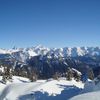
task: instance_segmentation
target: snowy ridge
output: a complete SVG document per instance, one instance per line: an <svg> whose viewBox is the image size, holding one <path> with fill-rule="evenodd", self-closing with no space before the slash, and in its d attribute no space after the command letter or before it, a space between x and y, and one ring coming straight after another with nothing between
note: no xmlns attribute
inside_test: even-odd
<svg viewBox="0 0 100 100"><path fill-rule="evenodd" d="M40 45L38 46L27 48L20 48L5 50L7 49L0 49L0 54L11 54L21 52L29 56L29 57L39 55L48 55L49 57L53 55L51 54L54 54L56 58L57 57L70 57L83 56L87 55L92 56L96 56L100 55L100 48L98 47L79 47L67 48L69 47L61 48L48 48Z"/></svg>

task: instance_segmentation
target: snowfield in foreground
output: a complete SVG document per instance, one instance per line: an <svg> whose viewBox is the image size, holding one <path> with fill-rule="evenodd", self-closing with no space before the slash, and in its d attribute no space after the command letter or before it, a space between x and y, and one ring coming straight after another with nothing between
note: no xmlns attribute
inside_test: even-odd
<svg viewBox="0 0 100 100"><path fill-rule="evenodd" d="M29 79L21 77L15 76L13 76L13 78L12 82L7 81L7 83L5 84L2 83L2 77L0 77L0 100L100 100L100 79L95 79L94 81L88 80L85 84L85 85L81 82L77 82L73 79L72 81L68 81L64 78L60 78L59 81L51 79L47 80L38 80L35 82L30 82Z"/></svg>
<svg viewBox="0 0 100 100"><path fill-rule="evenodd" d="M100 76L99 78L95 78L93 81L89 80L86 82L84 88L81 93L77 96L71 98L70 100L100 100Z"/></svg>
<svg viewBox="0 0 100 100"><path fill-rule="evenodd" d="M100 91L95 91L97 92L91 92L87 93L77 96L76 96L69 100L100 100Z"/></svg>
<svg viewBox="0 0 100 100"><path fill-rule="evenodd" d="M2 81L1 81L0 86L0 100L68 100L72 97L78 95L84 86L85 85L81 82L76 82L75 80L69 81L67 81L63 78L62 77L59 81L51 79L47 80L39 80L35 82L31 82L26 78L25 78L14 76L13 78L13 82L11 83L12 82L7 82L7 84L3 84ZM0 81L1 79L1 78L0 76Z"/></svg>

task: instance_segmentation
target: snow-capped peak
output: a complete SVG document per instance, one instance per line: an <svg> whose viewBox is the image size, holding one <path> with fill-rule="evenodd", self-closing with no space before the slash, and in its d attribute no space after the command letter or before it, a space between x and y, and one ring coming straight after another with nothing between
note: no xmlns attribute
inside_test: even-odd
<svg viewBox="0 0 100 100"><path fill-rule="evenodd" d="M92 56L100 56L100 48L98 47L76 47L68 48L70 47L60 48L48 48L44 46L40 45L38 45L38 46L26 48L18 48L14 49L16 48L12 49L7 49L9 50L4 49L0 49L0 54L8 54L13 55L11 54L15 55L14 54L18 56L18 55L22 55L20 56L26 58L24 59L28 58L39 55L45 56L44 55L50 56L48 57L51 58L53 54L55 57L70 57L85 56L85 55Z"/></svg>

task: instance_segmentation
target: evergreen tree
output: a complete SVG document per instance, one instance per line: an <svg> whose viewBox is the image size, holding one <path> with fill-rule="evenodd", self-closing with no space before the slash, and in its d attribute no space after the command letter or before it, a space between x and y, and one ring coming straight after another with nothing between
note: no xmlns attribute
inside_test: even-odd
<svg viewBox="0 0 100 100"><path fill-rule="evenodd" d="M74 78L78 83L81 79L81 75L77 73L74 74Z"/></svg>
<svg viewBox="0 0 100 100"><path fill-rule="evenodd" d="M71 68L69 66L66 74L66 79L70 81L71 79L72 81L73 76L73 72Z"/></svg>
<svg viewBox="0 0 100 100"><path fill-rule="evenodd" d="M32 70L29 74L29 78L31 81L32 82L36 81L38 78L38 76L35 70Z"/></svg>
<svg viewBox="0 0 100 100"><path fill-rule="evenodd" d="M92 68L88 68L88 70L87 74L89 79L93 80L94 79L94 75L93 70Z"/></svg>
<svg viewBox="0 0 100 100"><path fill-rule="evenodd" d="M7 80L12 81L12 75L13 77L12 73L12 69L8 66L6 66L5 65L3 74L2 79L5 84Z"/></svg>
<svg viewBox="0 0 100 100"><path fill-rule="evenodd" d="M56 73L53 75L53 79L58 80L59 80L60 74L58 72L54 72Z"/></svg>

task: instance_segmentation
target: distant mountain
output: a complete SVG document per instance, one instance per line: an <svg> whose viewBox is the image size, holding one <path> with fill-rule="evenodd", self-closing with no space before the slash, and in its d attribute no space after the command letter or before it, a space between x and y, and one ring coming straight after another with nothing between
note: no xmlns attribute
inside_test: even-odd
<svg viewBox="0 0 100 100"><path fill-rule="evenodd" d="M69 47L61 48L47 48L43 46L39 45L38 46L27 48L20 48L16 49L18 48L11 49L5 50L7 49L0 49L0 53L1 55L4 54L8 54L22 61L23 62L27 59L32 57L40 55L42 56L46 55L48 58L52 58L52 56L56 57L57 58L62 57L66 58L67 57L75 57L90 56L88 57L95 56L100 56L100 48L98 47L79 47L67 48Z"/></svg>
<svg viewBox="0 0 100 100"><path fill-rule="evenodd" d="M100 72L100 48L98 47L79 47L67 48L69 47L61 48L49 48L39 45L38 46L26 48L16 48L5 50L7 49L0 49L0 64L2 65L4 63L10 64L10 66L13 66L17 71L19 67L20 69L21 70L23 66L26 71L27 69L27 65L31 69L35 68L40 75L38 76L44 77L48 77L48 78L52 76L55 72L59 72L63 74L64 73L65 73L68 67L74 68L78 70L84 74L88 71L88 68L92 68L96 77Z"/></svg>

